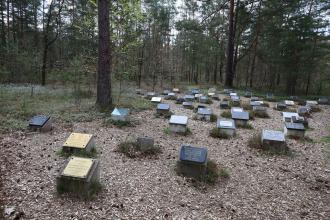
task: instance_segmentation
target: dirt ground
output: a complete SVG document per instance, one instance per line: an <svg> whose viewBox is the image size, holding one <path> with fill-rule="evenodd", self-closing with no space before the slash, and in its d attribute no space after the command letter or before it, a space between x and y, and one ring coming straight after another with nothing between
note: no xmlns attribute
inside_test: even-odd
<svg viewBox="0 0 330 220"><path fill-rule="evenodd" d="M248 139L263 129L284 129L280 112L268 108L271 119L256 119L250 122L255 129L237 129L237 137L227 140L220 140L209 137L209 132L215 123L192 120L194 114L192 110L185 109L171 101L164 101L171 104L171 110L176 114L189 116L189 127L192 132L190 136L180 136L165 133L164 128L168 127L168 120L154 117L155 110L135 112L130 116L140 123L134 127L128 127L121 129L114 127L104 127L101 120L84 123L76 123L71 127L65 127L58 123L54 123L55 129L49 133L16 132L1 137L1 154L0 165L3 172L4 187L1 193L6 200L5 205L16 209L22 219L222 219L330 219L330 165L326 153L327 143L321 142L321 138L329 135L328 125L330 117L330 106L321 106L322 112L314 113L309 121L311 129L305 133L315 142L305 142L293 140L287 140L289 148L294 151L293 156L273 156L264 154L247 146ZM83 201L66 196L57 195L55 187L55 179L65 160L56 154L72 131L94 134L101 163L101 179L104 189L93 201ZM195 187L183 177L175 175L174 167L178 158L179 148L183 144L207 147L210 159L214 160L219 166L224 166L230 173L230 178L202 189ZM162 150L161 154L154 158L131 159L114 151L119 142L142 135L153 137ZM220 116L219 101L214 101L212 107L215 113Z"/></svg>

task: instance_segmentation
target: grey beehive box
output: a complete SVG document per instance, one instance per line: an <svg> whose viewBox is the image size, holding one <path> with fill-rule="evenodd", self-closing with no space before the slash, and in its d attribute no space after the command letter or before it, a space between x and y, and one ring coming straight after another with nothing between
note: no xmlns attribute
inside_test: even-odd
<svg viewBox="0 0 330 220"><path fill-rule="evenodd" d="M202 92L198 89L192 89L190 92L190 94L194 95L199 94Z"/></svg>
<svg viewBox="0 0 330 220"><path fill-rule="evenodd" d="M253 106L251 107L256 106L261 106L261 102L259 101L250 101L250 106Z"/></svg>
<svg viewBox="0 0 330 220"><path fill-rule="evenodd" d="M288 106L284 103L277 103L275 108L278 110L282 111L286 109L287 107Z"/></svg>
<svg viewBox="0 0 330 220"><path fill-rule="evenodd" d="M165 103L161 103L157 105L157 110L156 108L157 113L161 114L168 113L170 110L170 105Z"/></svg>
<svg viewBox="0 0 330 220"><path fill-rule="evenodd" d="M193 108L193 103L191 102L183 102L182 104L184 108L191 109Z"/></svg>
<svg viewBox="0 0 330 220"><path fill-rule="evenodd" d="M199 98L199 102L202 103L207 103L209 99L207 96L202 96Z"/></svg>
<svg viewBox="0 0 330 220"><path fill-rule="evenodd" d="M262 113L266 113L267 112L267 108L262 106L253 106L253 112L258 113L256 112Z"/></svg>
<svg viewBox="0 0 330 220"><path fill-rule="evenodd" d="M144 137L140 137L137 139L137 143L142 152L147 152L145 151L152 150L154 147L154 139L152 138Z"/></svg>
<svg viewBox="0 0 330 220"><path fill-rule="evenodd" d="M28 127L29 129L34 131L38 130L42 132L47 132L51 130L52 130L52 121L50 117L49 116L39 115L38 116L34 116L30 121Z"/></svg>
<svg viewBox="0 0 330 220"><path fill-rule="evenodd" d="M62 192L67 192L79 195L89 195L91 188L93 183L98 183L100 180L100 165L99 161L95 159L75 157L70 157L66 162L65 166L61 170L56 180L57 189Z"/></svg>
<svg viewBox="0 0 330 220"><path fill-rule="evenodd" d="M242 112L232 112L232 118L235 122L235 125L238 126L246 126L249 119L249 113L244 111Z"/></svg>
<svg viewBox="0 0 330 220"><path fill-rule="evenodd" d="M194 95L186 95L183 97L186 102L191 102L195 100L195 99Z"/></svg>
<svg viewBox="0 0 330 220"><path fill-rule="evenodd" d="M147 92L146 97L147 99L151 99L152 97L156 96L156 93L154 92Z"/></svg>
<svg viewBox="0 0 330 220"><path fill-rule="evenodd" d="M285 137L284 133L280 131L270 130L263 130L262 133L261 137L262 147L265 149L282 150L286 149Z"/></svg>
<svg viewBox="0 0 330 220"><path fill-rule="evenodd" d="M176 104L183 104L185 101L185 99L183 98L177 98L176 100Z"/></svg>
<svg viewBox="0 0 330 220"><path fill-rule="evenodd" d="M170 130L175 133L185 133L187 130L188 121L188 117L186 116L172 115L169 122Z"/></svg>
<svg viewBox="0 0 330 220"><path fill-rule="evenodd" d="M212 112L212 109L210 108L198 108L197 115L197 119L200 120L210 121L211 116Z"/></svg>
<svg viewBox="0 0 330 220"><path fill-rule="evenodd" d="M286 122L284 128L284 134L287 136L297 137L300 138L304 138L305 134L305 128L303 124L301 123L290 123Z"/></svg>
<svg viewBox="0 0 330 220"><path fill-rule="evenodd" d="M112 111L111 115L111 119L115 121L128 121L128 119L129 109L127 108L116 108Z"/></svg>
<svg viewBox="0 0 330 220"><path fill-rule="evenodd" d="M222 133L231 137L235 135L236 133L236 129L234 120L230 119L218 119L217 122L217 127L220 131L220 133Z"/></svg>
<svg viewBox="0 0 330 220"><path fill-rule="evenodd" d="M250 101L254 102L255 101L259 101L259 97L252 97L251 96Z"/></svg>
<svg viewBox="0 0 330 220"><path fill-rule="evenodd" d="M182 145L180 151L179 156L179 160L177 164L177 168L179 173L185 176L193 178L200 180L204 179L206 174L208 156L208 152L206 148L195 147L187 145Z"/></svg>
<svg viewBox="0 0 330 220"><path fill-rule="evenodd" d="M298 113L290 112L282 112L283 120L285 122L292 122L292 118L293 116L298 117L299 117Z"/></svg>
<svg viewBox="0 0 330 220"><path fill-rule="evenodd" d="M220 108L223 109L229 109L230 105L229 107L229 101L221 101L220 104Z"/></svg>
<svg viewBox="0 0 330 220"><path fill-rule="evenodd" d="M301 116L309 116L310 114L310 108L306 106L301 106L303 107L299 107L297 111L298 115Z"/></svg>

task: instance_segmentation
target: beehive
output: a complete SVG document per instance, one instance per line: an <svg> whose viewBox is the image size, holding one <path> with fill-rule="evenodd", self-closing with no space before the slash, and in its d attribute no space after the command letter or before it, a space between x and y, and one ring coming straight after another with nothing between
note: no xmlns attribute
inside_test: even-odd
<svg viewBox="0 0 330 220"><path fill-rule="evenodd" d="M91 187L93 183L99 182L100 176L100 165L99 161L95 159L76 157L70 157L67 161L65 165L61 170L59 175L57 178L57 190L61 192L68 192L80 195L88 195Z"/></svg>
<svg viewBox="0 0 330 220"><path fill-rule="evenodd" d="M72 153L84 151L90 152L95 146L93 135L89 134L77 133L71 133L69 137L67 139L63 146L63 152L68 153Z"/></svg>

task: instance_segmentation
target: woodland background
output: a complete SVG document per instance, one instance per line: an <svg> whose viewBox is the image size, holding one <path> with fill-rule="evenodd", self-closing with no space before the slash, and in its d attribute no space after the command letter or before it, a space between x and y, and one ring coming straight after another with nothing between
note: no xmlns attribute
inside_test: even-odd
<svg viewBox="0 0 330 220"><path fill-rule="evenodd" d="M114 82L124 83L135 82L137 87L146 86L153 89L168 88L184 84L205 85L214 85L276 92L288 95L330 94L330 30L329 26L330 4L328 0L205 0L201 1L191 0L117 0L109 2L110 25L111 77ZM77 91L87 88L92 91L96 86L97 79L98 45L98 9L96 0L0 0L0 83L28 83L32 84L73 86Z"/></svg>

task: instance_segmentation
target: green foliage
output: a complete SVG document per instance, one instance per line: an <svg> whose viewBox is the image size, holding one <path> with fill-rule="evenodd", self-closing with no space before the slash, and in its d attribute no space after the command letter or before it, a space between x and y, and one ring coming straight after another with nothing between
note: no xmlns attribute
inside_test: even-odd
<svg viewBox="0 0 330 220"><path fill-rule="evenodd" d="M88 158L96 158L98 154L97 149L96 151L96 147L93 147L91 150L91 151L82 150L78 151L76 151L73 153L64 152L62 148L58 151L57 150L56 155L58 155L58 156L67 158L71 156L74 156Z"/></svg>
<svg viewBox="0 0 330 220"><path fill-rule="evenodd" d="M149 156L156 155L160 153L161 153L161 151L160 147L156 146L147 150L142 151L142 150L138 144L136 143L138 142L130 141L126 141L121 143L117 146L117 147L116 151L122 153L128 157L132 158Z"/></svg>
<svg viewBox="0 0 330 220"><path fill-rule="evenodd" d="M255 135L251 137L248 141L248 146L251 148L262 149L262 145L261 136L259 133L259 135Z"/></svg>
<svg viewBox="0 0 330 220"><path fill-rule="evenodd" d="M57 193L61 195L65 193L71 193L81 199L86 200L90 200L94 199L96 195L100 193L103 189L104 187L101 183L97 181L92 181L94 182L91 182L89 187L87 191L83 190L78 190L79 187L77 187L77 190L72 191L68 191L65 186L61 182L57 183L56 188Z"/></svg>
<svg viewBox="0 0 330 220"><path fill-rule="evenodd" d="M163 129L164 133L169 135L170 134L176 134L182 136L187 136L193 133L191 131L188 127L185 132L172 132L169 127L168 127Z"/></svg>
<svg viewBox="0 0 330 220"><path fill-rule="evenodd" d="M227 118L231 118L232 116L230 111L226 110L227 111L223 111L221 114L222 117Z"/></svg>
<svg viewBox="0 0 330 220"><path fill-rule="evenodd" d="M210 117L210 121L212 122L216 122L217 120L217 116L215 114L211 114Z"/></svg>
<svg viewBox="0 0 330 220"><path fill-rule="evenodd" d="M253 113L254 117L261 118L270 118L269 114L266 112L260 111L256 111Z"/></svg>
<svg viewBox="0 0 330 220"><path fill-rule="evenodd" d="M208 160L207 163L206 174L205 178L205 182L211 185L214 185L218 180L220 175L220 171L217 165L214 161L210 160Z"/></svg>
<svg viewBox="0 0 330 220"><path fill-rule="evenodd" d="M211 132L209 133L211 137L215 138L224 139L228 139L231 137L229 136L225 133L219 131L221 130L217 128L213 128L209 131Z"/></svg>
<svg viewBox="0 0 330 220"><path fill-rule="evenodd" d="M124 121L118 120L114 120L111 118L107 118L105 119L103 124L106 126L113 125L119 128L130 127L134 126L134 124L129 120Z"/></svg>
<svg viewBox="0 0 330 220"><path fill-rule="evenodd" d="M238 128L248 129L252 130L250 129L253 129L253 126L249 123L244 124L246 125L237 125Z"/></svg>

